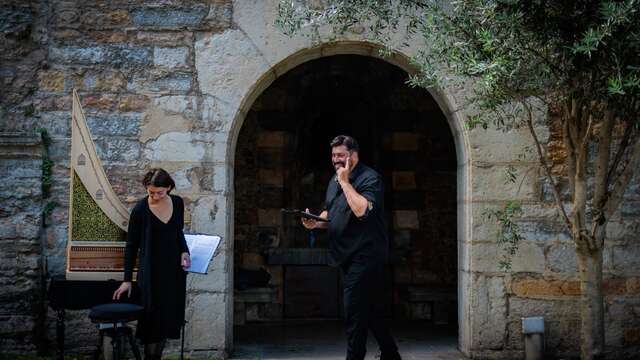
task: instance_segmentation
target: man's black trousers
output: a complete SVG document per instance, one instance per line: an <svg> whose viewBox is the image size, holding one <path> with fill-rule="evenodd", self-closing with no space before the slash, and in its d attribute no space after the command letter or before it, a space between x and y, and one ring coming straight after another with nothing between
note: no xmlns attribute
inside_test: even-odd
<svg viewBox="0 0 640 360"><path fill-rule="evenodd" d="M357 254L353 259L341 267L344 275L344 308L348 341L347 350L347 360L360 360L364 359L366 352L367 332L371 330L380 348L383 359L399 359L396 343L390 333L387 322L383 319L384 311L383 290L385 277L384 270L384 265L382 261L377 261L372 257L361 254Z"/></svg>

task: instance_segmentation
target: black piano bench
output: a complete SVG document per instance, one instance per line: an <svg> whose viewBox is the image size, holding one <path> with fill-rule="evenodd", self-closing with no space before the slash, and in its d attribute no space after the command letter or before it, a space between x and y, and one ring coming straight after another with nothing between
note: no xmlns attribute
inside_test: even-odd
<svg viewBox="0 0 640 360"><path fill-rule="evenodd" d="M135 340L132 333L132 329L127 326L127 323L138 319L143 312L144 308L138 305L126 303L110 303L93 306L90 312L89 317L93 323L97 324L99 331L100 338L98 346L94 355L97 360L101 352L105 334L111 338L113 350L112 360L120 360L122 342L125 337L128 340L136 360L141 360L141 356Z"/></svg>

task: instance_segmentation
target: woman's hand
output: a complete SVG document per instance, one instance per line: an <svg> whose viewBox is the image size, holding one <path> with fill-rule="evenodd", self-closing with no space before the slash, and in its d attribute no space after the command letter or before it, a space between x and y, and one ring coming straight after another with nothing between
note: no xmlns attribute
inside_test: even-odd
<svg viewBox="0 0 640 360"><path fill-rule="evenodd" d="M190 254L186 252L183 252L181 256L181 262L182 266L185 271L191 266L191 263Z"/></svg>
<svg viewBox="0 0 640 360"><path fill-rule="evenodd" d="M131 293L132 286L131 282L123 282L118 289L114 292L112 300L119 300L121 295L126 292L127 293L127 297L130 297Z"/></svg>

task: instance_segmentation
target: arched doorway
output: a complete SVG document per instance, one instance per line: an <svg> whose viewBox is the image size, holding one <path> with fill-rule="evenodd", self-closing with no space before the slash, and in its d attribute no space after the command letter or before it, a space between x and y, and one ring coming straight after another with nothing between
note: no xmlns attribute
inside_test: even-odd
<svg viewBox="0 0 640 360"><path fill-rule="evenodd" d="M397 335L407 334L418 343L426 338L425 328L449 336L454 345L457 340L457 290L458 286L456 146L445 116L429 93L420 89L411 89L405 83L408 74L401 69L377 58L355 55L338 55L324 57L301 64L282 75L257 97L247 113L236 142L234 174L235 183L234 248L234 316L237 344L263 334L284 338L303 334L313 319L314 342L318 342L318 329L332 330L331 321L341 318L340 278L337 270L326 266L326 237L320 232L311 235L291 219L280 214L280 207L321 209L326 184L333 171L330 165L328 143L333 136L342 133L351 134L360 140L362 160L380 172L386 183L385 202L390 241L392 245L388 270L386 303L389 317L401 323ZM278 340L266 338L266 342Z"/></svg>

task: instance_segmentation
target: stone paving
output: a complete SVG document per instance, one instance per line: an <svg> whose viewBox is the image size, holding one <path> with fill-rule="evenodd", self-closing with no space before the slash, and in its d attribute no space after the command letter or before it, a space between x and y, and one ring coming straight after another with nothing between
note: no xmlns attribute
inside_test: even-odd
<svg viewBox="0 0 640 360"><path fill-rule="evenodd" d="M278 360L282 359L315 360L343 360L345 356L346 343L342 321L309 321L278 324L253 324L235 328L235 349L229 360ZM397 340L403 360L423 360L427 359L446 360L460 360L467 359L462 353L457 350L457 336L456 329L449 326L440 326L417 322L403 324L394 324L392 331ZM378 358L378 351L376 341L369 335L367 360L373 360Z"/></svg>

